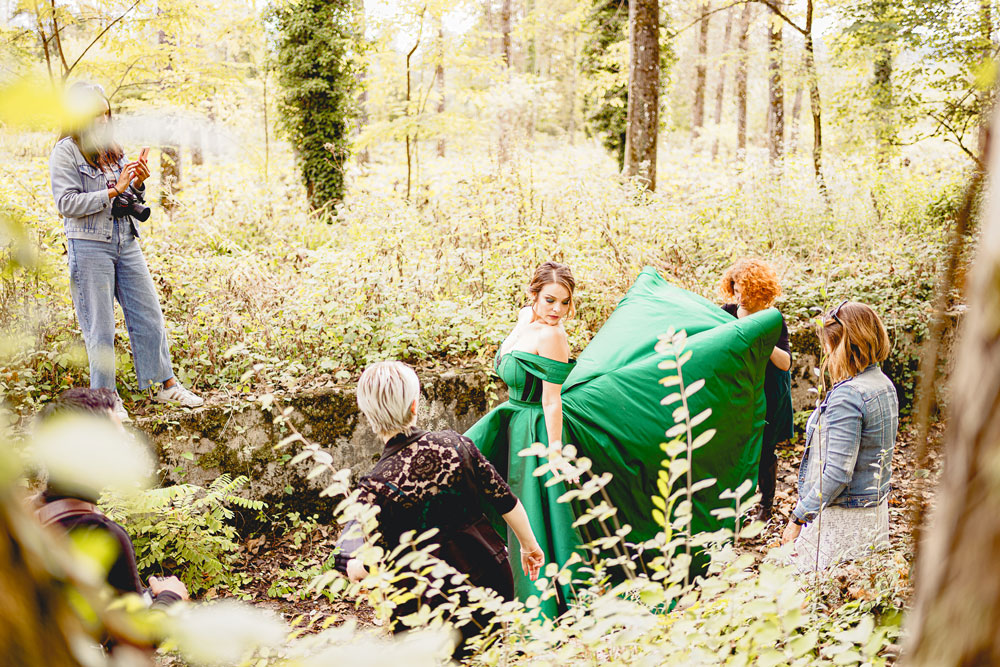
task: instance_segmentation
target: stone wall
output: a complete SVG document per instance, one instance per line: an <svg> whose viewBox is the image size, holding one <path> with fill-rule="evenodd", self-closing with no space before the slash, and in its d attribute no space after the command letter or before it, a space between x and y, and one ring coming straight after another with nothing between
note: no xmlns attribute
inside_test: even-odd
<svg viewBox="0 0 1000 667"><path fill-rule="evenodd" d="M354 475L366 472L379 457L383 446L357 408L355 388L351 385L326 388L277 397L270 409L243 397L230 401L213 400L203 408L138 419L136 426L147 434L158 455L164 471L164 483L188 483L206 485L223 473L247 476L250 480L247 490L249 496L267 501L272 506L280 502L286 508L325 514L331 504L329 499L321 499L318 492L326 485L324 476L306 481L310 463L289 466L286 461L299 450L295 444L282 449L274 448L289 432L285 426L274 424L274 416L291 406L288 419L308 439L321 445L332 456L335 468L352 468ZM493 391L493 402L505 400L504 392L483 371L453 370L422 378L419 425L428 430L452 429L462 433L487 412Z"/></svg>
<svg viewBox="0 0 1000 667"><path fill-rule="evenodd" d="M253 497L291 509L325 512L331 503L317 494L325 485L324 478L305 480L310 467L307 462L293 467L284 463L297 452L294 445L279 451L275 447L288 433L287 429L274 423L274 415L291 406L290 420L306 438L323 446L331 454L335 468L351 468L355 475L366 472L379 457L382 445L357 409L355 388L351 385L302 392L286 396L277 396L270 411L244 397L230 401L215 400L203 408L138 419L137 426L146 432L155 447L165 472L164 483L188 482L204 486L223 473L247 476L250 480L247 491ZM450 429L463 433L494 405L505 399L506 388L498 380L482 370L459 369L422 377L419 425L427 430ZM793 366L792 371L792 407L798 412L812 409L816 401L814 368L819 364L818 340L813 330L792 331ZM917 363L914 352L902 355L899 367L887 364L886 371L894 380L914 377ZM904 410L910 406L904 389L900 386L900 397ZM945 348L950 349L956 327L950 326Z"/></svg>

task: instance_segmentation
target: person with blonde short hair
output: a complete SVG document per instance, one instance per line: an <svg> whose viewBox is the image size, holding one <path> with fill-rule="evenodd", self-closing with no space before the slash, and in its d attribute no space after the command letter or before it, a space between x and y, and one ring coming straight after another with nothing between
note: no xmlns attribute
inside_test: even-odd
<svg viewBox="0 0 1000 667"><path fill-rule="evenodd" d="M468 438L453 431L427 432L416 428L421 383L412 368L398 361L383 361L367 367L357 385L357 404L373 429L386 443L382 455L372 471L359 480L360 502L379 507L378 522L379 542L388 553L399 544L402 535L412 530L419 534L436 527L440 532L432 539L438 543L432 554L468 576L469 583L493 590L506 600L514 598L513 577L506 546L482 510L489 506L507 522L521 545L521 565L525 575L534 580L546 559L533 533L524 508L507 483ZM364 541L358 522L348 522L339 541L336 567L357 582L369 574L357 555ZM490 625L492 618L477 610L471 621L460 627L464 638L456 649L456 657L464 656L464 641ZM398 605L393 613L396 619L415 613L421 605L435 606L445 596L437 595L423 599L415 598ZM440 586L446 594L453 585L450 579ZM396 622L393 630L399 632L408 628Z"/></svg>
<svg viewBox="0 0 1000 667"><path fill-rule="evenodd" d="M891 462L898 425L898 402L894 385L878 366L889 356L891 346L885 327L873 309L863 303L844 301L820 319L819 336L825 356L823 368L834 384L810 418L806 428L806 445L798 477L798 500L783 536L783 543L795 541L794 560L801 571L824 569L842 561L859 558L889 544L888 499L891 475Z"/></svg>

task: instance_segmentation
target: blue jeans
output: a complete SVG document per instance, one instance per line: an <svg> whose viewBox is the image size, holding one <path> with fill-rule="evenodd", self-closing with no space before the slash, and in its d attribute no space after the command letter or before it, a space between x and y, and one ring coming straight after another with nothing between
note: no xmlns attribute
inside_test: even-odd
<svg viewBox="0 0 1000 667"><path fill-rule="evenodd" d="M135 237L129 220L114 220L111 242L68 238L68 259L72 297L88 354L91 387L116 389L114 348L115 328L114 300L117 299L122 308L131 344L139 387L142 391L154 383L166 381L173 376L169 347L163 317L153 283L141 249Z"/></svg>

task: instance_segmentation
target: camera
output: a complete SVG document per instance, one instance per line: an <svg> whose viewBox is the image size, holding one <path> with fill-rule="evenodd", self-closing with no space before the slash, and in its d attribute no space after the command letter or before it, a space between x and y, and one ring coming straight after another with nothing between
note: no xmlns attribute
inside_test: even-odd
<svg viewBox="0 0 1000 667"><path fill-rule="evenodd" d="M114 198L112 205L112 215L117 218L121 218L130 216L141 222L145 222L150 217L151 209L132 192L127 189Z"/></svg>

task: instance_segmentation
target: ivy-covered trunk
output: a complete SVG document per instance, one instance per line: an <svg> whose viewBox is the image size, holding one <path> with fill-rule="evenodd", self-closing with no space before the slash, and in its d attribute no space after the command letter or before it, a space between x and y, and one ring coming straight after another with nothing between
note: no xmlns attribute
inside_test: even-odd
<svg viewBox="0 0 1000 667"><path fill-rule="evenodd" d="M268 20L275 33L275 69L282 92L279 103L280 126L296 150L299 166L311 209L325 209L341 201L345 193L344 170L350 154L349 136L357 117L357 92L359 77L363 64L359 57L363 44L357 29L355 8L353 0L303 0L272 8Z"/></svg>

